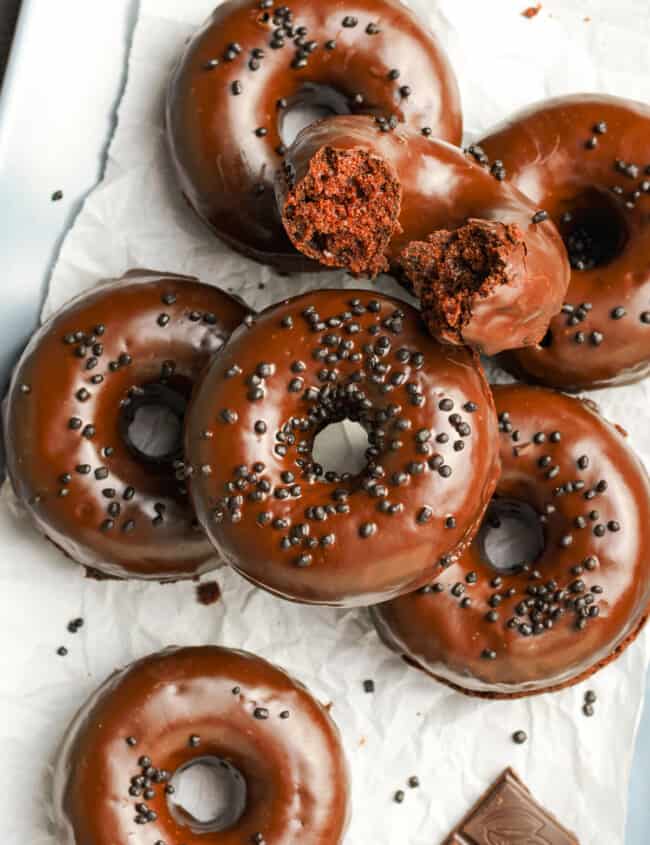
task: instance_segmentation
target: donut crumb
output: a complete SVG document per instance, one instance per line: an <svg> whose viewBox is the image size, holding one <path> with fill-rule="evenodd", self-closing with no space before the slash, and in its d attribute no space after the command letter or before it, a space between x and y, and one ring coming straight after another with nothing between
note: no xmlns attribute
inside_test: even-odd
<svg viewBox="0 0 650 845"><path fill-rule="evenodd" d="M221 590L217 581L213 580L199 583L196 588L196 595L198 603L205 606L211 605L217 602L221 596Z"/></svg>
<svg viewBox="0 0 650 845"><path fill-rule="evenodd" d="M509 283L511 258L516 250L525 250L523 234L518 225L470 219L466 224L454 230L439 230L429 235L426 241L411 241L399 256L398 263L405 284L419 298L423 316L431 334L448 342L463 343L463 330L472 319L472 307L477 297L485 298L498 286Z"/></svg>
<svg viewBox="0 0 650 845"><path fill-rule="evenodd" d="M380 157L360 148L346 150L325 146L312 157L307 173L288 191L282 213L283 223L288 234L297 250L327 266L343 268L355 276L367 276L371 278L388 268L385 252L390 239L396 231L400 231L398 220L401 204L401 185L391 165Z"/></svg>

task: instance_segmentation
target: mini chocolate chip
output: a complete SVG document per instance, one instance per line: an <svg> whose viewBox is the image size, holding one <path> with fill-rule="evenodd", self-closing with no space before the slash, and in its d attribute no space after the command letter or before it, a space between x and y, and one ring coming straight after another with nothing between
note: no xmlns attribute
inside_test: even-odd
<svg viewBox="0 0 650 845"><path fill-rule="evenodd" d="M373 535L377 532L377 525L372 522L364 522L359 528L359 535L364 539L369 537Z"/></svg>
<svg viewBox="0 0 650 845"><path fill-rule="evenodd" d="M424 524L428 522L432 518L433 514L432 509L428 506L423 506L418 512L416 517L416 521L420 524Z"/></svg>

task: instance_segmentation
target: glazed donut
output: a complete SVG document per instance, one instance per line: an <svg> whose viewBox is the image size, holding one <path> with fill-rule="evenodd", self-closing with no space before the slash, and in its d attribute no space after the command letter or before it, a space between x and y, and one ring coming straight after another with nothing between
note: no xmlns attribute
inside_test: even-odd
<svg viewBox="0 0 650 845"><path fill-rule="evenodd" d="M273 177L282 160L284 149L282 133L284 117L297 106L319 106L336 113L360 112L380 115L458 144L462 132L459 96L454 74L437 40L399 0L293 0L286 6L266 0L228 0L217 7L208 22L193 36L172 76L167 99L167 133L176 177L187 201L220 238L242 253L287 273L318 267L294 250L283 229L273 194Z"/></svg>
<svg viewBox="0 0 650 845"><path fill-rule="evenodd" d="M543 337L552 315L560 309L570 277L565 248L555 226L537 213L536 205L514 188L499 180L500 171L481 168L472 155L407 128L394 129L363 115L327 118L302 130L289 150L277 180L278 201L287 231L295 247L325 264L372 275L389 267L418 295L430 332L444 343L470 345L487 354L536 343Z"/></svg>
<svg viewBox="0 0 650 845"><path fill-rule="evenodd" d="M374 621L384 642L413 664L464 693L492 698L514 698L558 689L581 681L618 656L636 636L646 620L650 595L650 485L645 471L617 428L600 417L592 403L541 388L514 385L494 388L499 419L502 472L486 521L468 550L435 584L373 609ZM516 515L539 540L541 551L535 560L500 572L491 563L486 548L486 528L491 519Z"/></svg>
<svg viewBox="0 0 650 845"><path fill-rule="evenodd" d="M154 845L158 843L202 843L206 845L338 845L342 840L348 817L348 773L337 729L327 712L304 687L280 669L253 654L212 646L172 648L139 660L108 678L79 711L68 728L56 765L54 781L55 821L60 845ZM201 823L174 801L176 775L197 763L221 768L229 801L212 823Z"/></svg>
<svg viewBox="0 0 650 845"><path fill-rule="evenodd" d="M73 559L109 576L166 579L192 577L214 565L214 551L196 521L185 487L182 459L182 422L193 385L206 364L248 312L242 304L221 291L191 278L136 270L120 280L105 283L76 297L42 326L28 344L14 372L5 408L4 425L7 468L15 492L45 535ZM151 448L133 437L136 428L154 408L164 408L177 435Z"/></svg>
<svg viewBox="0 0 650 845"><path fill-rule="evenodd" d="M265 311L255 322L235 333L223 353L208 370L191 404L186 429L186 456L194 476L191 490L198 518L222 556L253 583L283 597L309 603L344 605L370 604L419 586L467 544L492 494L498 472L497 426L491 394L477 359L469 350L442 346L429 337L415 309L395 299L362 291L322 290L290 299ZM362 424L368 435L367 464L359 474L327 472L313 458L314 438L328 425L347 418Z"/></svg>
<svg viewBox="0 0 650 845"><path fill-rule="evenodd" d="M650 105L599 94L562 97L539 103L514 116L480 142L487 156L499 158L508 180L531 197L557 224L565 240L573 269L567 297L561 312L553 320L540 346L512 353L503 362L506 367L525 379L569 390L577 390L632 382L647 375L650 368Z"/></svg>

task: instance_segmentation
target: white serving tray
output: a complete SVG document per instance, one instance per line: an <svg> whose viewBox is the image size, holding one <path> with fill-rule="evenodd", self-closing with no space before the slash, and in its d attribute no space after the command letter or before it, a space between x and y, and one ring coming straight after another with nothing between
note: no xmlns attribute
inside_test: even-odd
<svg viewBox="0 0 650 845"><path fill-rule="evenodd" d="M4 391L12 365L38 320L40 308L61 240L70 228L87 192L101 179L107 147L124 81L130 37L137 14L138 0L67 0L66 4L38 0L24 0L0 97L0 206L3 221L0 230L0 276L3 293L0 303L0 393ZM626 845L650 844L650 779L646 774L650 753L650 706L646 695L646 706L640 728L631 783ZM63 190L63 200L52 202L52 193Z"/></svg>

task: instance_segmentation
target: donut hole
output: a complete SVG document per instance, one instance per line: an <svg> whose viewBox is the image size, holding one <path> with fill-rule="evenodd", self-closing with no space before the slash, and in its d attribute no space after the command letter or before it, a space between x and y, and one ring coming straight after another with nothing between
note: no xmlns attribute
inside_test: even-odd
<svg viewBox="0 0 650 845"><path fill-rule="evenodd" d="M340 476L345 473L356 475L362 472L367 463L367 450L369 446L368 434L360 423L346 418L346 419L326 425L315 437L312 452L312 456L315 462L323 468L324 472L333 472Z"/></svg>
<svg viewBox="0 0 650 845"><path fill-rule="evenodd" d="M221 832L233 827L240 819L246 808L247 792L245 779L239 770L229 762L218 757L204 756L192 760L177 769L170 782L174 788L173 793L167 795L167 802L171 815L178 824L188 827L195 833Z"/></svg>
<svg viewBox="0 0 650 845"><path fill-rule="evenodd" d="M571 266L575 270L588 270L607 265L621 253L628 239L627 225L617 197L595 188L586 191L567 204L559 219L560 232L566 246Z"/></svg>
<svg viewBox="0 0 650 845"><path fill-rule="evenodd" d="M346 149L324 146L310 160L308 170L286 195L282 215L285 228L294 246L304 254L326 266L343 268L355 275L365 275L372 277L387 269L386 249L393 234L399 226L398 217L401 205L401 186L392 166L382 158L362 148Z"/></svg>
<svg viewBox="0 0 650 845"><path fill-rule="evenodd" d="M183 423L187 403L184 393L167 385L157 384L148 384L131 392L128 402L123 406L120 421L121 434L130 451L140 460L149 463L170 463L182 456Z"/></svg>
<svg viewBox="0 0 650 845"><path fill-rule="evenodd" d="M283 143L287 147L291 145L301 130L321 119L337 115L350 113L347 97L329 86L306 83L296 95L286 101L286 106L278 111L278 131Z"/></svg>
<svg viewBox="0 0 650 845"><path fill-rule="evenodd" d="M540 557L545 545L544 535L537 512L526 503L521 501L494 499L490 505L480 530L478 540L482 557L491 567L500 572L517 572L523 565L532 564Z"/></svg>

